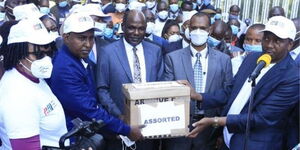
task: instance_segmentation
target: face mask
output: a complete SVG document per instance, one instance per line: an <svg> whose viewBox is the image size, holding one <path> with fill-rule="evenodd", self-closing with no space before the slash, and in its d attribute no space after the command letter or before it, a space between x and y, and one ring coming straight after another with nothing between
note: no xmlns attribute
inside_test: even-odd
<svg viewBox="0 0 300 150"><path fill-rule="evenodd" d="M198 4L193 2L193 10L195 10L197 6L197 5Z"/></svg>
<svg viewBox="0 0 300 150"><path fill-rule="evenodd" d="M164 10L165 11L161 11L158 13L158 17L162 20L166 20L166 19L168 16L168 12Z"/></svg>
<svg viewBox="0 0 300 150"><path fill-rule="evenodd" d="M231 46L231 43L226 43L226 46L229 47Z"/></svg>
<svg viewBox="0 0 300 150"><path fill-rule="evenodd" d="M156 3L155 1L149 2L151 1L147 1L146 4L147 8L150 9L155 8L153 7L157 4Z"/></svg>
<svg viewBox="0 0 300 150"><path fill-rule="evenodd" d="M239 27L235 26L236 25L231 25L232 33L233 35L237 35L237 34L239 31Z"/></svg>
<svg viewBox="0 0 300 150"><path fill-rule="evenodd" d="M262 52L262 45L257 45L243 44L243 47L246 52Z"/></svg>
<svg viewBox="0 0 300 150"><path fill-rule="evenodd" d="M173 34L175 35L171 35L168 39L169 42L175 42L181 39L181 36L177 34Z"/></svg>
<svg viewBox="0 0 300 150"><path fill-rule="evenodd" d="M28 68L20 62L20 63L25 69L29 71L37 78L43 79L50 78L51 76L52 71L53 67L51 60L52 59L48 56L47 56L43 57L44 58L38 60L32 61L27 58L25 59L31 63L31 69Z"/></svg>
<svg viewBox="0 0 300 150"><path fill-rule="evenodd" d="M65 7L69 4L68 3L67 1L61 1L63 2L59 2L59 7Z"/></svg>
<svg viewBox="0 0 300 150"><path fill-rule="evenodd" d="M206 6L210 4L210 0L204 0L204 5L206 5Z"/></svg>
<svg viewBox="0 0 300 150"><path fill-rule="evenodd" d="M1 1L3 2L0 2L0 7L4 7L5 1Z"/></svg>
<svg viewBox="0 0 300 150"><path fill-rule="evenodd" d="M178 4L172 4L170 5L170 9L173 13L177 12L179 7Z"/></svg>
<svg viewBox="0 0 300 150"><path fill-rule="evenodd" d="M57 31L55 32L50 31L49 33L53 38L54 36L54 40L55 39L59 37L59 33Z"/></svg>
<svg viewBox="0 0 300 150"><path fill-rule="evenodd" d="M105 28L104 33L104 37L108 38L112 38L113 36L113 29L109 28Z"/></svg>
<svg viewBox="0 0 300 150"><path fill-rule="evenodd" d="M49 14L50 12L50 8L46 7L40 7L40 12L43 14Z"/></svg>
<svg viewBox="0 0 300 150"><path fill-rule="evenodd" d="M216 20L220 20L222 17L222 15L218 13L214 16L215 21Z"/></svg>
<svg viewBox="0 0 300 150"><path fill-rule="evenodd" d="M214 18L209 18L211 19L211 23L212 25L215 21L215 19Z"/></svg>
<svg viewBox="0 0 300 150"><path fill-rule="evenodd" d="M204 44L204 42L205 44L208 38L208 34L209 34L207 31L199 29L195 30L194 29L191 33L190 31L190 36L192 44L196 45L194 46L199 46Z"/></svg>
<svg viewBox="0 0 300 150"><path fill-rule="evenodd" d="M202 4L202 0L197 0L197 4L200 5Z"/></svg>
<svg viewBox="0 0 300 150"><path fill-rule="evenodd" d="M95 22L95 28L99 29L101 33L102 32L103 33L107 25L106 23L101 23ZM99 31L98 30L98 32L99 32Z"/></svg>
<svg viewBox="0 0 300 150"><path fill-rule="evenodd" d="M152 22L147 22L146 33L148 34L152 34L154 30L155 26L156 25Z"/></svg>
<svg viewBox="0 0 300 150"><path fill-rule="evenodd" d="M0 21L4 20L5 16L5 13L0 13Z"/></svg>
<svg viewBox="0 0 300 150"><path fill-rule="evenodd" d="M208 39L207 44L208 42L208 45L212 47L216 47L221 41L218 40L211 36L209 36Z"/></svg>
<svg viewBox="0 0 300 150"><path fill-rule="evenodd" d="M184 33L186 38L189 40L190 40L190 37L189 28L186 28Z"/></svg>
<svg viewBox="0 0 300 150"><path fill-rule="evenodd" d="M229 20L234 19L238 19L239 16L230 14L229 16Z"/></svg>
<svg viewBox="0 0 300 150"><path fill-rule="evenodd" d="M115 7L118 12L124 12L126 9L126 5L122 3L117 3L116 2Z"/></svg>

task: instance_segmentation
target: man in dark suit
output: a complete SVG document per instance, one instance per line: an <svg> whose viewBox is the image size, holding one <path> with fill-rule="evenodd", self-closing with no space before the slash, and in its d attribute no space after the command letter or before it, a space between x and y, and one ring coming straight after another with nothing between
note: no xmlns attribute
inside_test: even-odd
<svg viewBox="0 0 300 150"><path fill-rule="evenodd" d="M231 82L232 78L231 62L229 56L213 48L208 46L206 41L208 37L210 30L210 18L206 14L202 13L197 13L191 18L189 27L191 38L191 46L172 52L166 55L165 60L165 67L164 80L187 80L191 83L192 87L197 89L199 93L200 92L212 92L218 89L225 87L225 85ZM166 140L163 144L166 147L163 149L176 150L190 150L190 149L194 150L198 149L205 150L210 150L214 148L216 137L210 137L213 133L213 127L206 129L203 133L199 134L197 138L192 140L186 138L182 138ZM192 100L190 109L191 123L193 123L204 117L210 117L218 115L218 109L203 110L196 101ZM201 36L206 38L200 41L199 40ZM202 56L198 58L199 53ZM207 34L199 34L202 32Z"/></svg>
<svg viewBox="0 0 300 150"><path fill-rule="evenodd" d="M67 0L55 0L56 5L51 8L50 10L51 14L53 14L55 16L57 23L58 28L60 28L60 27L65 19L69 13L70 8L71 8Z"/></svg>
<svg viewBox="0 0 300 150"><path fill-rule="evenodd" d="M113 115L120 118L124 118L124 108L125 98L122 89L122 84L127 83L135 83L157 81L160 79L163 71L163 65L161 51L160 47L150 42L144 41L144 39L146 28L146 19L142 12L136 10L132 10L125 13L122 26L122 30L124 31L124 38L123 38L104 47L101 52L97 66L97 92L102 105ZM152 140L147 140L143 142L137 142L137 149L148 150L155 150L155 148ZM121 145L121 142L117 140L107 142L111 147L108 149L120 149Z"/></svg>
<svg viewBox="0 0 300 150"><path fill-rule="evenodd" d="M102 2L102 11L106 14L111 13L115 13L116 10L111 0L104 0L100 1Z"/></svg>
<svg viewBox="0 0 300 150"><path fill-rule="evenodd" d="M141 139L142 137L139 127L130 127L119 119L114 117L107 113L97 101L96 96L96 92L92 72L90 67L91 63L87 58L92 46L94 42L94 22L92 18L86 14L78 13L74 13L65 20L63 27L63 36L64 44L53 59L53 69L49 84L53 92L57 97L63 106L65 113L69 131L72 127L71 119L72 120L78 117L83 120L90 121L93 119L99 120L103 120L105 125L105 129L111 132L128 136L130 139L135 140Z"/></svg>
<svg viewBox="0 0 300 150"><path fill-rule="evenodd" d="M288 53L292 47L296 32L295 26L291 20L282 16L277 16L271 18L267 23L264 31L264 36L262 41L263 53L253 53L248 55L245 59L234 79L225 89L216 91L212 93L197 94L193 90L191 96L195 99L200 100L204 109L213 107L224 106L222 115L225 117L204 118L192 125L196 128L187 136L194 137L205 128L212 125L216 127L220 126L224 126L224 141L226 145L223 146L224 149L239 150L245 148L249 150L266 149L279 150L283 149L284 145L287 124L292 110L296 107L299 102L299 90L300 76L295 63ZM254 97L252 105L249 107L249 100L251 92L251 82L248 82L248 78L257 65L256 60L263 54L269 54L272 59L270 65L262 69L260 74L256 80L257 84L254 89L253 93ZM246 135L246 130L247 124L250 125L248 135Z"/></svg>

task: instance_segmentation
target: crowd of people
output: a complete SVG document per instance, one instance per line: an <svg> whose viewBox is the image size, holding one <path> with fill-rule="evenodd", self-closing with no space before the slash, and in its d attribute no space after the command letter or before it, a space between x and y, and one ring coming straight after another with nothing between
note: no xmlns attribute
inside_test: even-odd
<svg viewBox="0 0 300 150"><path fill-rule="evenodd" d="M0 150L38 150L45 146L59 147L59 138L73 128L72 119L79 118L85 121L103 120L105 126L98 132L105 138L105 150L118 150L125 147L118 135L127 136L131 141L135 141L135 146L127 149L148 150L270 150L290 150L299 148L300 56L300 16L288 20L284 8L277 6L270 9L267 24L255 23L250 19L240 20L241 10L238 5L232 5L227 13L213 6L210 0L171 0L165 1L147 0L143 2L134 0L55 0L55 5L50 9L49 0L32 1L28 0L0 0ZM190 133L185 137L161 139L144 139L141 131L144 125L132 126L125 123L125 97L122 91L122 83L143 83L156 81L177 81L191 88L190 113ZM260 70L255 80L248 81L249 77L256 68L258 60L264 53L271 57L270 63ZM77 141L71 140L65 144L72 144Z"/></svg>

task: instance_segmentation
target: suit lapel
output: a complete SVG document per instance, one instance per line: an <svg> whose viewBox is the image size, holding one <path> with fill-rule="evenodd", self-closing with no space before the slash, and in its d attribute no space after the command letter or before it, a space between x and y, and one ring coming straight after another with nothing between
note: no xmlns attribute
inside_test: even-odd
<svg viewBox="0 0 300 150"><path fill-rule="evenodd" d="M123 38L121 38L115 46L116 46L114 50L116 55L117 55L118 59L119 59L120 63L122 66L127 75L131 82L133 82L131 71L129 66L128 59L126 52L125 46L123 42Z"/></svg>
<svg viewBox="0 0 300 150"><path fill-rule="evenodd" d="M182 61L184 68L184 70L186 74L188 80L194 88L195 86L194 81L194 77L192 65L191 60L191 53L189 45L188 47L184 49L182 56L181 54Z"/></svg>
<svg viewBox="0 0 300 150"><path fill-rule="evenodd" d="M149 82L150 80L150 75L152 70L151 69L152 59L151 55L151 51L150 47L147 43L143 41L142 44L143 49L144 53L145 64L146 70L146 81Z"/></svg>
<svg viewBox="0 0 300 150"><path fill-rule="evenodd" d="M208 66L207 72L207 76L206 83L205 92L207 92L210 88L212 81L214 78L216 72L217 64L218 66L217 61L218 63L215 52L213 51L209 48L208 49L208 61L207 68Z"/></svg>

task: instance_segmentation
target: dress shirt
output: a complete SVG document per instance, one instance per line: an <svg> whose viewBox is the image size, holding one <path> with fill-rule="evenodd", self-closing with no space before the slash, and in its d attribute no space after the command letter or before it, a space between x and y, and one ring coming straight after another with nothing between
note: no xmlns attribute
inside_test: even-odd
<svg viewBox="0 0 300 150"><path fill-rule="evenodd" d="M137 50L136 52L139 60L141 71L140 69L141 73L141 82L144 83L146 82L146 70L145 63L144 52L143 47L141 43L140 43L136 46ZM133 79L134 77L134 57L133 46L128 43L125 39L126 38L123 38L126 52L132 76Z"/></svg>
<svg viewBox="0 0 300 150"><path fill-rule="evenodd" d="M294 61L300 53L300 46L297 47L297 48L291 51L290 50L290 54Z"/></svg>

